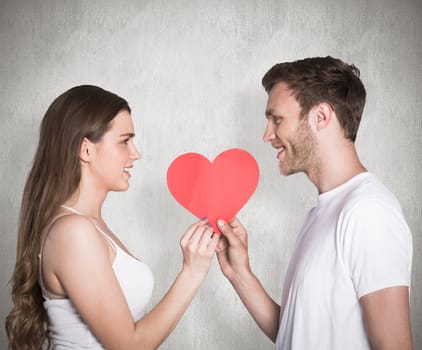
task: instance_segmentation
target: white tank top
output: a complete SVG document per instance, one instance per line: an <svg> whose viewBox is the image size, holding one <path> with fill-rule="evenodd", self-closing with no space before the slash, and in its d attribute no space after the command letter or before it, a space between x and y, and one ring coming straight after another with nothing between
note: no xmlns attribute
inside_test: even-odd
<svg viewBox="0 0 422 350"><path fill-rule="evenodd" d="M70 299L50 299L42 281L41 267L41 263L43 244L39 255L40 261L40 285L45 300L44 307L47 312L49 323L48 325L49 337L54 350L77 349L104 349L81 318L78 312L73 305ZM134 320L137 321L145 315L146 311L146 307L151 297L154 283L152 272L146 264L130 255L123 250L104 232L93 222L98 231L107 239L114 248L116 253L112 267L125 297ZM66 209L78 215L83 215L70 207L62 206ZM56 217L49 226L50 227L59 217Z"/></svg>

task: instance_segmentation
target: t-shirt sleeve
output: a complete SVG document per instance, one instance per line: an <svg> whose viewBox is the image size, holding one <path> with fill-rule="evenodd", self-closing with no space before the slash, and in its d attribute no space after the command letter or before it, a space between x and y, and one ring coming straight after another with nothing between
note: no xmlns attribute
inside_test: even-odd
<svg viewBox="0 0 422 350"><path fill-rule="evenodd" d="M412 255L412 239L410 230L401 212L394 207L390 207L378 200L366 200L355 204L351 209L341 215L338 228L342 244L343 260L347 273L349 273L359 298L369 293L382 289L395 286L410 286Z"/></svg>

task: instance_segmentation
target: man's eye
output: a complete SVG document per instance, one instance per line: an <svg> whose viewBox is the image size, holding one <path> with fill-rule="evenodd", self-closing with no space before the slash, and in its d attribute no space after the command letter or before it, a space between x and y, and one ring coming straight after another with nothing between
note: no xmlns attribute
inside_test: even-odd
<svg viewBox="0 0 422 350"><path fill-rule="evenodd" d="M282 120L282 118L274 118L274 124L276 125L280 125Z"/></svg>
<svg viewBox="0 0 422 350"><path fill-rule="evenodd" d="M130 138L128 138L124 140L123 143L127 145L128 143L129 145L129 142Z"/></svg>

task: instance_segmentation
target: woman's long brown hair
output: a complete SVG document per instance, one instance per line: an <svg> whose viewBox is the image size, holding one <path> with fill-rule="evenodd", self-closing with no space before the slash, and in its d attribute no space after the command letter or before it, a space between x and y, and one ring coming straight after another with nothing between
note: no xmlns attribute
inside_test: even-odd
<svg viewBox="0 0 422 350"><path fill-rule="evenodd" d="M92 142L98 142L109 127L111 121L122 109L131 112L127 102L119 96L95 86L85 85L72 88L55 99L48 109L41 123L38 147L24 189L19 219L16 264L12 279L12 298L14 305L6 320L6 330L9 340L9 350L39 350L46 346L50 348L47 329L47 316L43 306L43 298L38 281L39 273L39 256L43 231L54 216L59 206L67 200L77 189L80 181L81 173L79 154L83 139L87 138Z"/></svg>

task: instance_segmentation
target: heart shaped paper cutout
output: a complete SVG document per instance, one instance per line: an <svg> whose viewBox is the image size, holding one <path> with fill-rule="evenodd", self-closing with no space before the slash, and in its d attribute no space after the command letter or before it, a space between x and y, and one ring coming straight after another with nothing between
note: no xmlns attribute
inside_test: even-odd
<svg viewBox="0 0 422 350"><path fill-rule="evenodd" d="M196 153L186 153L176 158L170 165L167 172L167 184L170 192L179 203L198 218L207 217L215 232L219 232L216 222L219 218L229 222L246 203L255 191L259 178L259 169L256 160L247 152L241 149L229 149L219 154L212 163L203 155Z"/></svg>

